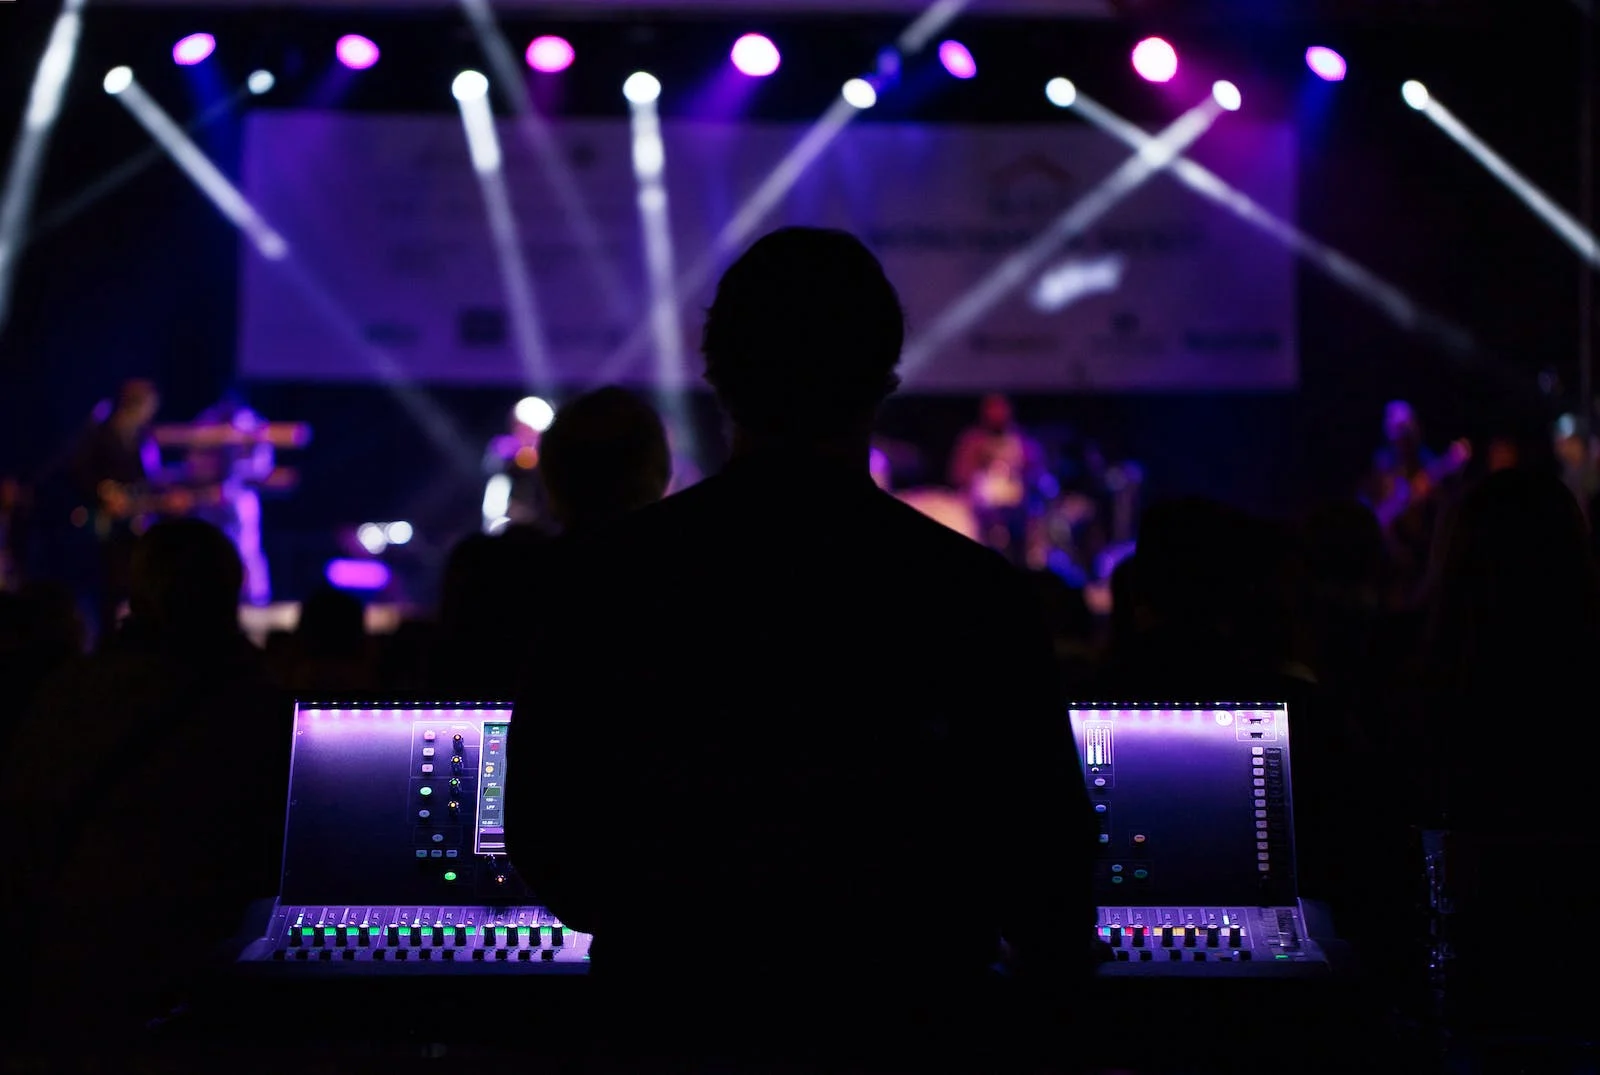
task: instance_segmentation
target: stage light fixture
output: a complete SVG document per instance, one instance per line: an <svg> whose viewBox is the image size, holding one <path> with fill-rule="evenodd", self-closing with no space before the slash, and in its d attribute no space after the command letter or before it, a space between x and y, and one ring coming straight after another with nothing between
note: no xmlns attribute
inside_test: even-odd
<svg viewBox="0 0 1600 1075"><path fill-rule="evenodd" d="M131 86L134 80L134 75L132 69L126 66L119 66L110 70L105 77L103 83L104 90L107 94L115 96L123 92Z"/></svg>
<svg viewBox="0 0 1600 1075"><path fill-rule="evenodd" d="M572 45L564 38L552 35L546 35L535 38L528 47L525 54L525 59L529 67L542 73L558 73L570 67L575 58L575 51Z"/></svg>
<svg viewBox="0 0 1600 1075"><path fill-rule="evenodd" d="M649 104L657 100L661 92L661 84L656 77L646 72L641 71L630 75L623 85L623 94L630 103L637 105Z"/></svg>
<svg viewBox="0 0 1600 1075"><path fill-rule="evenodd" d="M384 530L389 546L402 546L408 544L414 535L414 529L411 523L404 521L389 522Z"/></svg>
<svg viewBox="0 0 1600 1075"><path fill-rule="evenodd" d="M957 79L966 80L975 77L977 73L977 65L971 53L966 46L955 40L946 40L939 46L938 55L941 63L949 74Z"/></svg>
<svg viewBox="0 0 1600 1075"><path fill-rule="evenodd" d="M875 105L877 100L877 91L870 82L862 78L855 78L846 82L842 88L841 92L844 99L849 105L859 110L869 109Z"/></svg>
<svg viewBox="0 0 1600 1075"><path fill-rule="evenodd" d="M174 62L181 66L190 66L200 64L214 52L216 45L213 35L206 33L194 33L183 38L174 45L172 52Z"/></svg>
<svg viewBox="0 0 1600 1075"><path fill-rule="evenodd" d="M464 102L482 99L489 91L489 82L483 74L474 70L465 70L458 74L452 84L452 93L456 100Z"/></svg>
<svg viewBox="0 0 1600 1075"><path fill-rule="evenodd" d="M1048 81L1045 88L1046 96L1050 103L1059 108L1067 108L1072 106L1077 97L1077 91L1074 83L1070 80L1063 77L1056 77Z"/></svg>
<svg viewBox="0 0 1600 1075"><path fill-rule="evenodd" d="M763 35L755 33L742 35L735 43L731 52L731 61L740 72L751 77L765 77L774 73L781 64L781 56L774 43Z"/></svg>
<svg viewBox="0 0 1600 1075"><path fill-rule="evenodd" d="M1242 94L1236 85L1226 80L1221 80L1214 83L1212 90L1213 98L1222 109L1232 112L1240 109L1242 105Z"/></svg>
<svg viewBox="0 0 1600 1075"><path fill-rule="evenodd" d="M257 95L262 95L270 91L275 85L276 80L272 72L263 69L255 71L247 78L247 87L250 93Z"/></svg>
<svg viewBox="0 0 1600 1075"><path fill-rule="evenodd" d="M1336 51L1325 46L1313 46L1308 48L1305 56L1306 62L1311 71L1324 81L1342 81L1347 75L1347 61Z"/></svg>
<svg viewBox="0 0 1600 1075"><path fill-rule="evenodd" d="M1139 42L1132 52L1132 63L1137 73L1146 80L1157 83L1164 83L1174 79L1178 69L1178 56L1173 46L1160 37L1149 37Z"/></svg>
<svg viewBox="0 0 1600 1075"><path fill-rule="evenodd" d="M336 44L336 56L343 65L354 70L365 70L375 65L380 57L380 51L375 42L363 36L351 34L341 37Z"/></svg>
<svg viewBox="0 0 1600 1075"><path fill-rule="evenodd" d="M1416 110L1422 110L1428 105L1430 98L1429 90L1420 82L1415 80L1409 80L1403 84L1401 91L1403 99L1407 105Z"/></svg>

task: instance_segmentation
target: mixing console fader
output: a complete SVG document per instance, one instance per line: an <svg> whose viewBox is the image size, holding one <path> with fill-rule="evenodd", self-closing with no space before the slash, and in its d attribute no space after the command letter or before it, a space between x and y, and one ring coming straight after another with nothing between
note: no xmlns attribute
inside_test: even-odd
<svg viewBox="0 0 1600 1075"><path fill-rule="evenodd" d="M1211 976L1233 974L1252 977L1280 974L1297 975L1321 970L1326 958L1307 934L1303 914L1298 907L1252 907L1206 908L1160 907L1143 908L1101 907L1098 936L1112 954L1106 973Z"/></svg>
<svg viewBox="0 0 1600 1075"><path fill-rule="evenodd" d="M259 936L243 950L241 963L315 973L582 973L587 970L590 938L565 927L537 902L506 855L504 803L511 773L511 707L478 703L418 705L414 703L300 705L296 708L283 870L279 895Z"/></svg>

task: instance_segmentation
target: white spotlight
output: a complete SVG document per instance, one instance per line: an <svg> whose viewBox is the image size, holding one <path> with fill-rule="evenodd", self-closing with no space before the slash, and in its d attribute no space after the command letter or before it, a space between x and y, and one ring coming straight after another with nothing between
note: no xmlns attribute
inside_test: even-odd
<svg viewBox="0 0 1600 1075"><path fill-rule="evenodd" d="M357 528L356 535L357 540L366 551L373 555L378 555L386 549L389 543L383 527L375 523L366 523Z"/></svg>
<svg viewBox="0 0 1600 1075"><path fill-rule="evenodd" d="M554 421L555 412L551 405L540 397L528 396L519 401L514 408L514 418L520 423L540 433L546 431Z"/></svg>
<svg viewBox="0 0 1600 1075"><path fill-rule="evenodd" d="M468 101L481 99L488 93L489 85L487 78L481 73L473 70L467 70L461 72L454 80L452 86L452 93L458 101Z"/></svg>
<svg viewBox="0 0 1600 1075"><path fill-rule="evenodd" d="M267 93L275 86L275 76L268 70L258 70L249 75L247 82L247 88L251 94L260 95Z"/></svg>
<svg viewBox="0 0 1600 1075"><path fill-rule="evenodd" d="M1050 103L1059 108L1068 108L1076 101L1077 91L1074 83L1069 79L1058 77L1052 79L1046 84L1045 91L1046 96Z"/></svg>
<svg viewBox="0 0 1600 1075"><path fill-rule="evenodd" d="M1403 98L1408 106L1416 110L1423 110L1428 104L1430 99L1429 90L1420 82L1413 79L1404 83L1401 90Z"/></svg>
<svg viewBox="0 0 1600 1075"><path fill-rule="evenodd" d="M1242 94L1236 85L1229 81L1223 80L1214 83L1212 90L1213 98L1220 107L1227 111L1238 111L1242 105Z"/></svg>
<svg viewBox="0 0 1600 1075"><path fill-rule="evenodd" d="M846 82L842 88L842 95L845 101L853 107L859 110L869 109L875 105L877 100L877 92L870 82L861 78L855 78Z"/></svg>
<svg viewBox="0 0 1600 1075"><path fill-rule="evenodd" d="M404 521L396 521L388 524L384 529L384 533L389 545L396 546L402 546L410 542L415 533L411 523Z"/></svg>
<svg viewBox="0 0 1600 1075"><path fill-rule="evenodd" d="M661 84L655 76L643 71L632 74L625 82L623 88L623 94L630 103L637 105L649 104L657 100L661 92Z"/></svg>
<svg viewBox="0 0 1600 1075"><path fill-rule="evenodd" d="M133 70L127 66L119 66L109 71L105 77L103 84L104 91L113 96L122 93L131 86L134 80Z"/></svg>

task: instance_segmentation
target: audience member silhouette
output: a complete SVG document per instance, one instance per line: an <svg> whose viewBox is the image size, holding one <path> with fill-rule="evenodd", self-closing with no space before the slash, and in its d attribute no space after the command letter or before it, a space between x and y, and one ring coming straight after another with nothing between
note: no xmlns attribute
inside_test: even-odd
<svg viewBox="0 0 1600 1075"><path fill-rule="evenodd" d="M266 682L261 659L237 629L237 605L244 575L233 545L221 531L194 519L154 525L134 546L131 569L131 615L110 646L61 670L42 689L28 719L42 750L59 758L47 764L18 767L3 785L6 815L27 818L12 854L29 870L5 870L6 921L78 923L79 929L22 929L11 956L21 969L21 1003L8 1006L18 1034L59 1045L67 1034L87 1048L115 1049L194 986L218 944L238 931L248 902L276 891L290 721Z"/></svg>
<svg viewBox="0 0 1600 1075"><path fill-rule="evenodd" d="M881 492L868 473L874 411L892 389L905 326L897 294L870 251L845 232L790 227L758 240L723 276L704 326L705 375L733 422L732 460L723 471L587 540L569 563L537 638L521 703L533 740L559 744L567 764L547 766L507 804L511 857L564 921L595 934L592 975L619 1003L620 1034L636 1037L646 1013L662 1016L651 1032L703 1033L723 1045L730 1034L844 1049L898 1013L922 1012L924 1037L983 1021L960 1006L983 983L1005 940L1018 976L1070 983L1089 965L1091 817L1058 693L1050 644L1028 582L1000 558ZM713 959L663 959L678 929L703 938ZM849 971L819 954L837 942Z"/></svg>
<svg viewBox="0 0 1600 1075"><path fill-rule="evenodd" d="M542 440L542 468L546 488L556 519L564 533L582 532L617 521L629 513L663 498L672 479L673 462L666 431L657 413L639 397L621 387L604 387L577 397L561 407Z"/></svg>
<svg viewBox="0 0 1600 1075"><path fill-rule="evenodd" d="M1593 1030L1592 1000L1560 979L1528 974L1516 946L1505 943L1505 925L1535 907L1543 922L1593 921L1600 907L1595 888L1574 872L1600 850L1593 824L1593 762L1600 739L1595 720L1594 662L1600 651L1600 583L1581 512L1568 487L1548 471L1520 469L1491 474L1464 497L1447 542L1426 656L1429 701L1426 741L1434 751L1441 820L1455 835L1451 870L1457 912L1451 922L1456 950L1454 993L1465 1028L1520 1033L1588 1032Z"/></svg>
<svg viewBox="0 0 1600 1075"><path fill-rule="evenodd" d="M494 535L471 534L457 542L447 559L441 586L438 635L430 677L436 690L484 700L510 699L515 693L536 621L544 615L542 587L549 574L549 534L531 525L515 524Z"/></svg>
<svg viewBox="0 0 1600 1075"><path fill-rule="evenodd" d="M287 667L279 670L278 675L283 686L303 696L331 696L372 691L378 687L375 675L375 665L365 624L365 608L358 596L325 584L311 592L303 602L294 634L282 648Z"/></svg>

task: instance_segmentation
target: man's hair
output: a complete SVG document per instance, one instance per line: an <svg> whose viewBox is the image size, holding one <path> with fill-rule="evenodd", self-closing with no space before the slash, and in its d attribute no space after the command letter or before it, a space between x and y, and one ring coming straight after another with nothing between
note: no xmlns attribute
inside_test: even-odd
<svg viewBox="0 0 1600 1075"><path fill-rule="evenodd" d="M216 527L198 519L186 518L161 521L140 537L133 550L130 603L132 615L148 627L182 636L216 635L237 629L238 605L243 582L242 564L231 540Z"/></svg>
<svg viewBox="0 0 1600 1075"><path fill-rule="evenodd" d="M735 423L752 432L790 436L828 436L866 418L899 384L895 371L904 341L905 321L898 295L875 256L853 235L836 230L791 226L759 239L722 277L705 322L702 350L706 360L706 377Z"/></svg>
<svg viewBox="0 0 1600 1075"><path fill-rule="evenodd" d="M540 468L548 494L565 525L605 521L659 500L670 482L672 465L664 428L658 414L640 398L621 387L604 387L577 397L561 407L540 442Z"/></svg>

